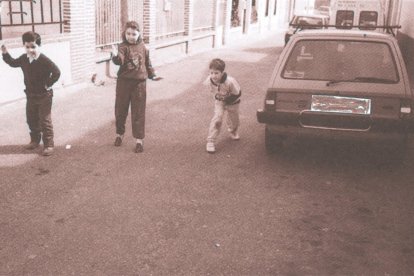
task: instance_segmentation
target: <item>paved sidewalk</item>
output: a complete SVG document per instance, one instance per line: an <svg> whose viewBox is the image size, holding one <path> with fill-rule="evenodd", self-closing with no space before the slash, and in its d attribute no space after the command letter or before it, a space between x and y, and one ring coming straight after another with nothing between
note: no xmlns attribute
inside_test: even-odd
<svg viewBox="0 0 414 276"><path fill-rule="evenodd" d="M114 123L115 79L105 79L105 86L96 86L91 83L55 90L54 101L52 111L52 115L55 131L55 147L71 147L71 141L75 141L93 131L111 122ZM158 76L163 76L163 80L156 82L148 80L147 85L147 104L159 100L167 100L177 96L195 85L203 89L202 82L208 74L208 61L215 57L220 57L226 60L232 60L249 59L253 61L262 58L259 53L251 53L247 54L242 52L243 47L247 47L252 43L262 40L266 43L270 43L279 48L282 44L282 32L273 31L260 34L247 36L238 42L225 47L191 55L183 59L170 63L166 63L155 67ZM20 147L29 141L28 129L25 116L25 108L26 100L23 98L14 102L0 106L1 123L0 128L0 145L10 147L9 153L0 155L0 167L20 165L37 157L39 154L21 154Z"/></svg>

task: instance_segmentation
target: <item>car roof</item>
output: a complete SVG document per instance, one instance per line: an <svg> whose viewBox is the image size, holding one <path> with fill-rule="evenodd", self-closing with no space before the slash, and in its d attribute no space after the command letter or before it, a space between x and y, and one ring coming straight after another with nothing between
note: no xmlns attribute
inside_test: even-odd
<svg viewBox="0 0 414 276"><path fill-rule="evenodd" d="M351 30L331 29L305 29L298 32L294 35L297 37L308 38L334 38L332 37L339 38L371 38L385 40L395 40L395 37L390 34L384 33L368 30L354 30L356 29Z"/></svg>

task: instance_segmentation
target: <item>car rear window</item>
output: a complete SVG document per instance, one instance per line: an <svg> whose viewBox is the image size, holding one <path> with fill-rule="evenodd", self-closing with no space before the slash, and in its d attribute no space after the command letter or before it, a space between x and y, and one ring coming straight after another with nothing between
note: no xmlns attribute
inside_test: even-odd
<svg viewBox="0 0 414 276"><path fill-rule="evenodd" d="M288 79L322 80L326 80L380 83L395 83L399 81L399 77L393 53L390 48L386 43L378 42L353 41L333 40L299 40L293 47L286 62L282 73L282 77Z"/></svg>

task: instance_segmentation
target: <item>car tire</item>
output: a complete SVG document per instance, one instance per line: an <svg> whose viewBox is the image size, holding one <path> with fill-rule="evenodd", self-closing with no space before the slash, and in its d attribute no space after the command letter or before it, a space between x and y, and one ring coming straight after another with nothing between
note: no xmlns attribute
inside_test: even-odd
<svg viewBox="0 0 414 276"><path fill-rule="evenodd" d="M280 135L278 135L272 134L270 130L266 127L265 130L265 148L267 153L274 153L282 149L283 145L283 137Z"/></svg>

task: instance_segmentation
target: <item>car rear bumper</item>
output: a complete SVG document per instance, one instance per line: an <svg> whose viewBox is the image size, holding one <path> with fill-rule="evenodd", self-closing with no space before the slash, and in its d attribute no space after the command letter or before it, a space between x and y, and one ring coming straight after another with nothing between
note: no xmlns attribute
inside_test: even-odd
<svg viewBox="0 0 414 276"><path fill-rule="evenodd" d="M300 123L299 114L291 113L287 114L272 112L267 112L263 110L257 110L257 119L259 123L266 124L268 130L275 134L285 136L295 136L324 137L332 139L357 140L402 140L406 139L407 135L413 132L413 122L400 120L397 121L393 120L379 119L371 122L367 121L366 117L362 120L357 121L356 128L345 127L341 128L307 125Z"/></svg>

